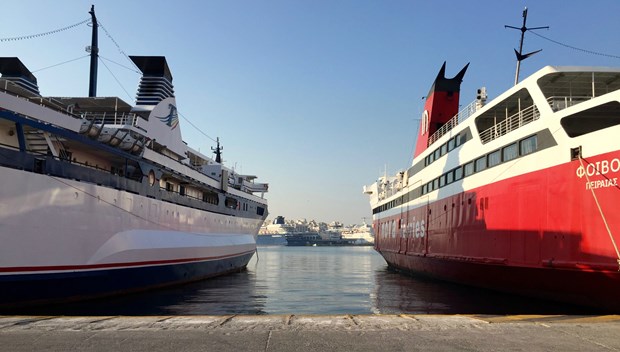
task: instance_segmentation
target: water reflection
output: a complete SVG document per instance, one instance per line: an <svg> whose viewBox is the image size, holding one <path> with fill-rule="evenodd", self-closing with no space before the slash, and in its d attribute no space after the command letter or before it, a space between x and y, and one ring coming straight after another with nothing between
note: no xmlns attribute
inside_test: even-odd
<svg viewBox="0 0 620 352"><path fill-rule="evenodd" d="M266 298L261 292L253 273L248 271L244 271L193 283L167 288L115 297L92 300L81 302L49 306L26 308L21 308L16 310L0 311L0 314L59 315L181 315L215 315L238 314L265 314L264 306Z"/></svg>
<svg viewBox="0 0 620 352"><path fill-rule="evenodd" d="M588 308L513 295L504 293L405 275L390 270L386 267L375 272L375 290L373 294L373 312L387 314L495 314L499 315L512 314L592 314L601 313Z"/></svg>
<svg viewBox="0 0 620 352"><path fill-rule="evenodd" d="M257 265L249 268L268 289L265 309L270 314L364 314L370 312L370 289L374 284L372 273L375 267L383 261L370 247L259 247L259 257Z"/></svg>
<svg viewBox="0 0 620 352"><path fill-rule="evenodd" d="M367 314L373 313L394 314L580 314L596 313L581 308L525 298L440 282L415 278L390 271L382 257L369 247L276 247L259 247L258 253L250 262L246 271L191 284L121 297L65 305L51 306L0 312L4 314L71 315L204 315L253 314Z"/></svg>

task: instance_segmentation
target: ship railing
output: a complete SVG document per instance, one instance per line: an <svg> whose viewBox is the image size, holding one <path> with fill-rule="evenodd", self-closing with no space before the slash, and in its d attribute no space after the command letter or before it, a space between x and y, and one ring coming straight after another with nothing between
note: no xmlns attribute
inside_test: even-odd
<svg viewBox="0 0 620 352"><path fill-rule="evenodd" d="M378 195L378 199L381 200L388 198L398 193L402 188L402 183L398 182L399 183L390 183L382 185L380 183L377 191Z"/></svg>
<svg viewBox="0 0 620 352"><path fill-rule="evenodd" d="M477 111L477 101L474 101L461 110L447 122L431 135L428 142L428 147L456 126L464 121L472 115Z"/></svg>
<svg viewBox="0 0 620 352"><path fill-rule="evenodd" d="M81 116L85 119L90 121L94 120L96 123L106 125L136 126L138 115L134 113L127 113L125 112L121 113L117 112L113 113L101 112L83 112Z"/></svg>
<svg viewBox="0 0 620 352"><path fill-rule="evenodd" d="M266 183L262 183L244 182L242 188L242 190L248 193L267 192L268 190L268 184Z"/></svg>
<svg viewBox="0 0 620 352"><path fill-rule="evenodd" d="M536 106L532 105L519 111L516 113L504 119L480 133L480 138L483 144L487 143L536 120L540 118L540 113Z"/></svg>
<svg viewBox="0 0 620 352"><path fill-rule="evenodd" d="M592 96L552 96L547 98L547 101L554 112L573 106L585 101L592 99Z"/></svg>
<svg viewBox="0 0 620 352"><path fill-rule="evenodd" d="M32 103L43 106L62 114L68 115L74 118L79 118L79 116L67 110L63 104L57 100L50 97L34 96L25 95L8 88L12 86L6 86L0 86L0 91L10 95L18 97ZM4 82L7 83L7 81Z"/></svg>

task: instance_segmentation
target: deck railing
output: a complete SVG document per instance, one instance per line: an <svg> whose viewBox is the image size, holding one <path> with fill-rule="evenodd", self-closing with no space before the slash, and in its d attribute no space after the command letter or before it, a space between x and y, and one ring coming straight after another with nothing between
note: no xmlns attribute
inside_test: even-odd
<svg viewBox="0 0 620 352"><path fill-rule="evenodd" d="M480 133L480 137L483 144L489 142L502 136L527 124L540 118L540 113L536 106L532 105L502 120L496 124L485 130Z"/></svg>
<svg viewBox="0 0 620 352"><path fill-rule="evenodd" d="M468 105L464 108L459 111L458 113L431 135L428 142L428 147L452 129L472 115L477 111L477 101L474 101Z"/></svg>
<svg viewBox="0 0 620 352"><path fill-rule="evenodd" d="M554 112L567 108L588 100L592 99L592 96L552 96L547 98L547 101Z"/></svg>
<svg viewBox="0 0 620 352"><path fill-rule="evenodd" d="M94 120L98 124L103 124L107 126L114 125L120 125L124 126L127 125L134 126L136 125L138 116L134 113L112 113L90 112L84 112L81 114L84 119L91 121Z"/></svg>

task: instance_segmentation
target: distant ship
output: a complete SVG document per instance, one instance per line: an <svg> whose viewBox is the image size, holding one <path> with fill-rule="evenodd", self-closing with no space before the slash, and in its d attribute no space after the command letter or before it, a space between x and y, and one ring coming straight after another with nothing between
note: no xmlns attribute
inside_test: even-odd
<svg viewBox="0 0 620 352"><path fill-rule="evenodd" d="M374 240L371 227L365 224L354 228L345 230L341 224L337 222L333 222L323 231L317 231L311 230L307 224L299 223L292 225L291 223L287 224L283 216L277 216L271 223L263 226L260 230L258 235L257 244L262 245L312 246L348 246L371 245Z"/></svg>
<svg viewBox="0 0 620 352"><path fill-rule="evenodd" d="M342 239L349 241L353 241L353 244L358 245L366 245L370 246L374 244L374 233L372 227L364 222L363 224L349 229L343 230L341 234Z"/></svg>
<svg viewBox="0 0 620 352"><path fill-rule="evenodd" d="M96 76L91 75L90 97L57 98L41 96L35 77L17 57L0 58L0 175L3 185L0 190L0 306L66 301L116 294L202 279L244 269L256 250L255 236L268 213L267 201L263 197L269 185L254 182L255 176L239 174L221 164L221 148L218 141L215 160L187 146L182 140L170 69L165 58L160 56L130 56L142 73L135 106L115 97L96 97ZM97 23L93 8L91 12L95 39ZM91 54L98 51L94 40Z"/></svg>
<svg viewBox="0 0 620 352"><path fill-rule="evenodd" d="M617 139L620 134L620 68L546 66L486 104L485 89L479 89L477 100L458 111L460 87L467 65L453 78L445 78L445 62L427 95L420 126L412 166L393 176L385 176L363 189L370 197L376 241L375 246L391 267L405 272L520 294L620 311L620 253L616 245L620 237L620 213L616 208L620 201L620 152Z"/></svg>
<svg viewBox="0 0 620 352"><path fill-rule="evenodd" d="M299 246L312 245L307 241L312 240L321 239L317 232L310 231L306 226L293 225L287 224L283 216L276 216L273 221L260 229L258 237L257 243L263 245L278 245Z"/></svg>
<svg viewBox="0 0 620 352"><path fill-rule="evenodd" d="M265 225L260 228L257 238L257 245L286 245L287 243L285 235L293 231L293 228L285 224L284 216L277 216L272 222L271 224Z"/></svg>

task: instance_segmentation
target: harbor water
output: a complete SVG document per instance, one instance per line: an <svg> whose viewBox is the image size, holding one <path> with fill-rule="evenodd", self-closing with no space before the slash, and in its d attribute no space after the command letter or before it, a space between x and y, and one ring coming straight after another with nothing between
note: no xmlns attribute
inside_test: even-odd
<svg viewBox="0 0 620 352"><path fill-rule="evenodd" d="M241 314L259 315L284 314L595 314L600 313L589 309L539 300L420 278L416 278L391 271L381 256L371 247L306 247L260 246L245 271L190 284L124 296L60 305L48 306L0 312L0 314L59 315L218 315Z"/></svg>

